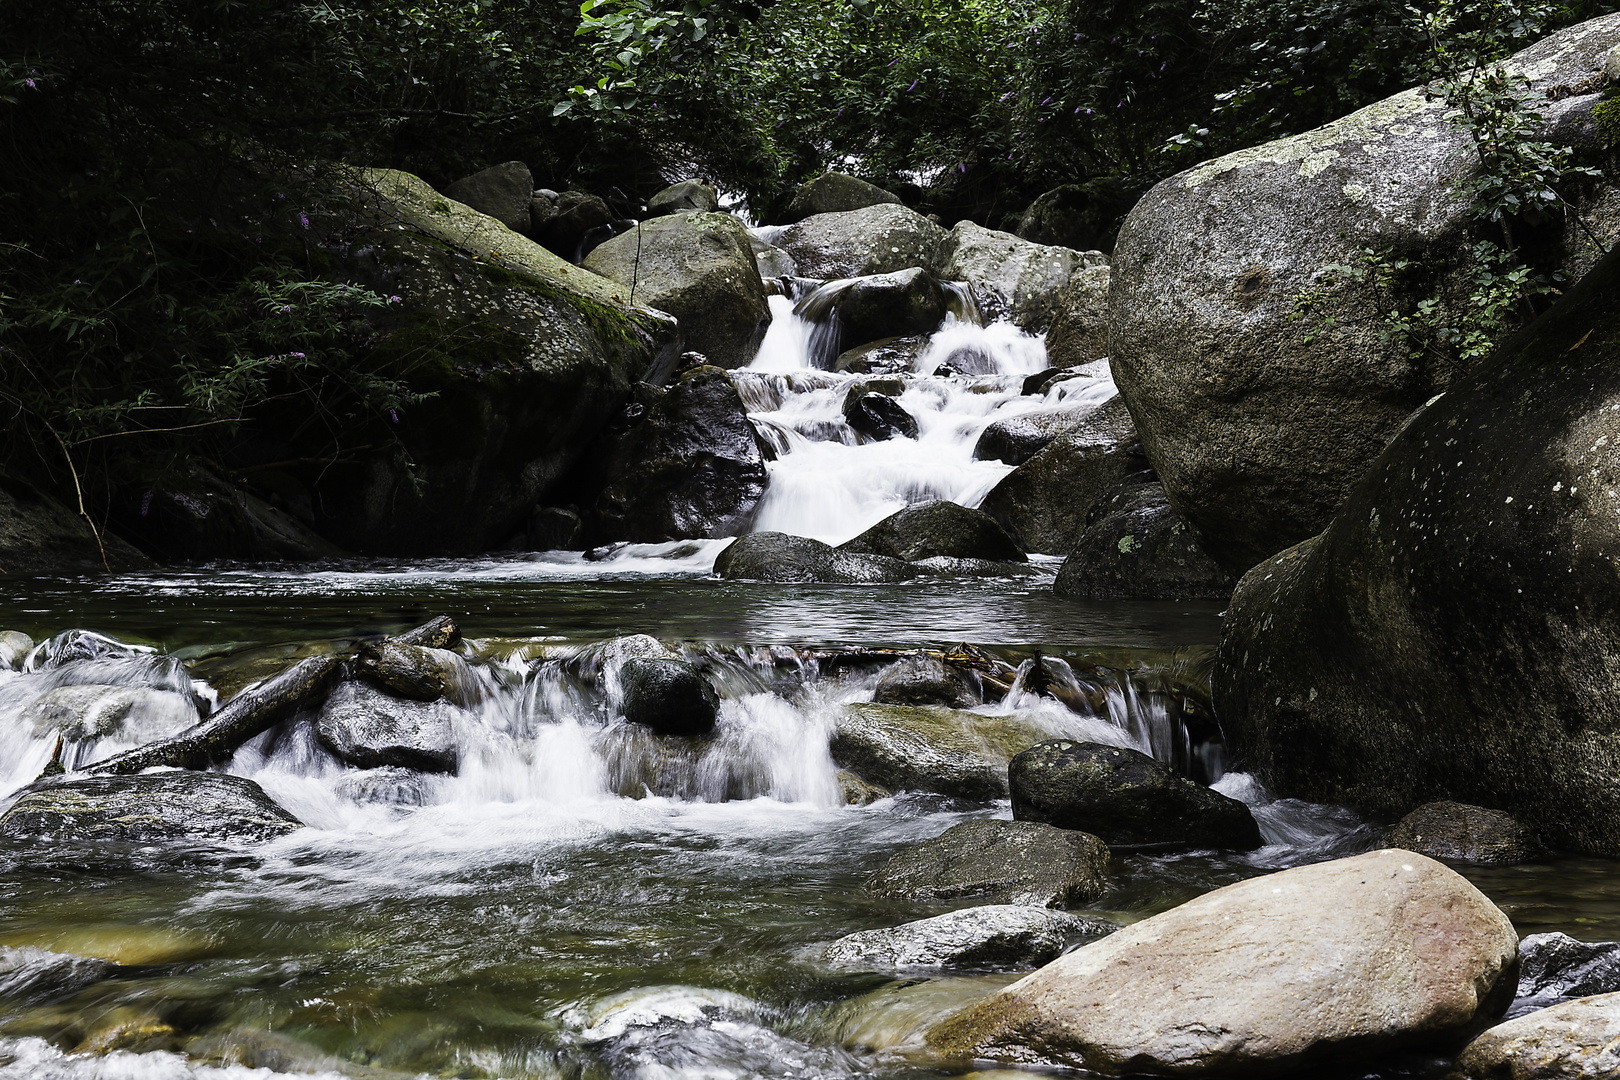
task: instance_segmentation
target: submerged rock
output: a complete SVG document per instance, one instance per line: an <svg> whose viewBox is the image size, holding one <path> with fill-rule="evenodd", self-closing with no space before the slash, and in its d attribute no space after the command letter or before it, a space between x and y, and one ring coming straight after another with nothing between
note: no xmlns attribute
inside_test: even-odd
<svg viewBox="0 0 1620 1080"><path fill-rule="evenodd" d="M692 665L680 660L635 658L623 662L619 676L623 690L623 714L628 721L649 727L658 734L681 736L707 735L714 729L719 707L719 696L709 681Z"/></svg>
<svg viewBox="0 0 1620 1080"><path fill-rule="evenodd" d="M1577 999L1530 1013L1490 1028L1469 1044L1456 1059L1449 1080L1596 1080L1620 1075L1620 992Z"/></svg>
<svg viewBox="0 0 1620 1080"><path fill-rule="evenodd" d="M1259 828L1246 805L1176 774L1171 767L1131 748L1056 739L1042 743L1013 757L1007 775L1015 820L1043 822L1096 835L1112 847L1169 845L1251 850L1263 844Z"/></svg>
<svg viewBox="0 0 1620 1080"><path fill-rule="evenodd" d="M1103 892L1110 851L1102 841L1086 834L1037 823L979 819L956 825L939 836L897 854L867 882L866 891L877 897L917 901L942 901L982 895L997 903L1049 907L1073 906L1094 899Z"/></svg>
<svg viewBox="0 0 1620 1080"><path fill-rule="evenodd" d="M12 948L0 946L0 998L10 1006L36 1004L65 997L82 988L105 978L115 970L114 965L101 959L48 950L32 946Z"/></svg>
<svg viewBox="0 0 1620 1080"><path fill-rule="evenodd" d="M1073 938L1103 936L1117 928L1112 924L1037 907L1011 904L971 907L885 929L858 932L837 939L822 950L822 961L837 967L864 970L917 967L996 966L1040 965L1056 958Z"/></svg>
<svg viewBox="0 0 1620 1080"><path fill-rule="evenodd" d="M679 212L701 212L710 213L719 211L718 195L714 187L701 180L689 179L678 182L663 189L649 199L647 205L647 217L657 217Z"/></svg>
<svg viewBox="0 0 1620 1080"><path fill-rule="evenodd" d="M947 500L938 499L907 506L839 547L842 552L889 556L909 561L941 556L1008 562L1025 562L1028 558L995 520L984 513Z"/></svg>
<svg viewBox="0 0 1620 1080"><path fill-rule="evenodd" d="M362 649L356 663L356 671L363 679L396 696L424 702L431 702L445 696L446 690L456 688L461 676L461 666L458 656L447 650L386 641L375 646Z"/></svg>
<svg viewBox="0 0 1620 1080"><path fill-rule="evenodd" d="M900 205L880 204L845 212L816 214L782 230L777 244L793 258L802 275L823 281L889 273L917 267L930 271L935 265L939 245L945 235L944 230L923 216Z"/></svg>
<svg viewBox="0 0 1620 1080"><path fill-rule="evenodd" d="M17 630L0 631L0 670L15 670L21 667L25 658L34 646L33 640L27 635Z"/></svg>
<svg viewBox="0 0 1620 1080"><path fill-rule="evenodd" d="M45 692L21 710L17 719L32 726L35 734L43 736L55 730L67 741L85 741L125 734L125 725L132 715L138 717L138 731L130 733L150 739L170 734L197 722L199 715L196 705L189 694L138 686L118 685L77 684L57 687Z"/></svg>
<svg viewBox="0 0 1620 1080"><path fill-rule="evenodd" d="M1620 255L1606 259L1543 316L1421 412L1397 435L1321 536L1254 568L1232 596L1212 677L1215 706L1229 744L1277 796L1345 804L1391 819L1435 798L1492 805L1534 830L1550 846L1620 854L1620 702L1612 663L1620 650L1620 581L1612 560L1620 548L1620 460Z"/></svg>
<svg viewBox="0 0 1620 1080"><path fill-rule="evenodd" d="M1426 803L1409 813L1390 832L1386 841L1389 846L1417 851L1432 858L1495 863L1517 863L1534 859L1542 850L1533 832L1506 814L1485 808L1449 801Z"/></svg>
<svg viewBox="0 0 1620 1080"><path fill-rule="evenodd" d="M897 195L854 176L828 171L801 186L795 191L784 220L790 224L814 215L845 212L883 204L900 204L901 200Z"/></svg>
<svg viewBox="0 0 1620 1080"><path fill-rule="evenodd" d="M749 364L772 320L748 231L730 214L686 212L654 218L597 246L584 260L584 268L620 284L628 297L633 283L636 301L676 316L688 348L702 353L714 364L729 369Z"/></svg>
<svg viewBox="0 0 1620 1080"><path fill-rule="evenodd" d="M484 169L450 184L443 190L446 196L499 221L509 229L522 233L530 232L530 203L534 188L533 176L527 165L520 161L510 161Z"/></svg>
<svg viewBox="0 0 1620 1080"><path fill-rule="evenodd" d="M1015 235L984 228L966 219L958 222L941 242L939 255L940 275L947 280L968 282L986 323L1006 319L1029 333L1045 332L1058 309L1059 296L1075 273L1086 266L1108 267L1108 257L1099 251L1080 252L1069 248L1032 243Z"/></svg>
<svg viewBox="0 0 1620 1080"><path fill-rule="evenodd" d="M910 371L918 357L926 348L928 340L927 336L908 336L902 337L886 338L846 350L839 355L833 369L842 373L886 375Z"/></svg>
<svg viewBox="0 0 1620 1080"><path fill-rule="evenodd" d="M747 534L721 552L714 565L715 573L724 579L788 583L862 584L898 582L915 578L919 572L902 560L885 556L846 552L814 539L773 532Z"/></svg>
<svg viewBox="0 0 1620 1080"><path fill-rule="evenodd" d="M1147 1072L1244 1077L1285 1071L1315 1061L1350 1062L1414 1044L1446 1045L1502 1013L1512 996L1517 938L1507 917L1459 874L1414 852L1389 850L1273 873L1216 890L1068 954L927 1032L928 1044L950 1059L984 1058L1086 1069L1107 1074Z"/></svg>
<svg viewBox="0 0 1620 1080"><path fill-rule="evenodd" d="M1101 600L1128 599L1225 599L1235 586L1234 578L1205 553L1197 537L1172 509L1160 483L1128 477L1092 509L1085 532L1070 551L1053 585L1056 594Z"/></svg>
<svg viewBox="0 0 1620 1080"><path fill-rule="evenodd" d="M873 703L889 705L938 705L959 708L968 708L981 703L980 697L958 671L932 656L921 654L903 658L886 667L879 677L873 695Z"/></svg>
<svg viewBox="0 0 1620 1080"><path fill-rule="evenodd" d="M31 788L0 819L0 839L14 845L66 844L79 845L127 844L132 845L202 844L211 842L252 843L268 841L302 827L300 822L266 795L258 784L245 778L224 774L178 770L134 775L85 777Z"/></svg>
<svg viewBox="0 0 1620 1080"><path fill-rule="evenodd" d="M458 746L453 719L456 710L445 701L424 702L391 697L361 683L344 683L332 692L316 720L315 732L318 742L342 762L364 770L394 765L426 772L454 772L458 764Z"/></svg>
<svg viewBox="0 0 1620 1080"><path fill-rule="evenodd" d="M1015 754L1050 737L1050 732L1011 716L990 716L937 706L850 704L839 718L829 747L835 762L867 780L892 790L925 791L967 799L988 800L1007 796L1007 763Z"/></svg>
<svg viewBox="0 0 1620 1080"><path fill-rule="evenodd" d="M1582 942L1558 931L1527 936L1520 943L1520 967L1517 999L1546 1002L1562 999L1620 992L1620 942Z"/></svg>

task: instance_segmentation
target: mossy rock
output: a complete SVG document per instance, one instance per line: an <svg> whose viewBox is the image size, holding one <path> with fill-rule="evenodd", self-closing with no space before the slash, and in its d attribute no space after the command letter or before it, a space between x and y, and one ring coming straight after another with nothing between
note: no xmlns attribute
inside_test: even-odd
<svg viewBox="0 0 1620 1080"><path fill-rule="evenodd" d="M1052 731L1015 716L993 716L936 706L915 706L862 703L848 706L837 724L830 748L835 762L869 782L891 790L923 791L970 799L987 800L1007 797L1007 764L1014 755L1052 737Z"/></svg>

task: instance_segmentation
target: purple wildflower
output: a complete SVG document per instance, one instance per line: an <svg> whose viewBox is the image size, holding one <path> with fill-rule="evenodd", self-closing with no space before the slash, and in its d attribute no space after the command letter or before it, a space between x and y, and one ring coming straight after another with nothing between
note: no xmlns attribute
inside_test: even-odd
<svg viewBox="0 0 1620 1080"><path fill-rule="evenodd" d="M403 298L398 295L393 295L388 298L388 303L393 304L403 303Z"/></svg>
<svg viewBox="0 0 1620 1080"><path fill-rule="evenodd" d="M141 517L147 517L154 494L153 490L148 490L143 496L141 504Z"/></svg>
<svg viewBox="0 0 1620 1080"><path fill-rule="evenodd" d="M303 352L292 352L290 356L301 360L306 358L306 354Z"/></svg>
<svg viewBox="0 0 1620 1080"><path fill-rule="evenodd" d="M291 305L283 305L280 309L280 313L285 314L290 314L293 309Z"/></svg>
<svg viewBox="0 0 1620 1080"><path fill-rule="evenodd" d="M400 422L397 410L390 408L389 413L392 422L396 424Z"/></svg>
<svg viewBox="0 0 1620 1080"><path fill-rule="evenodd" d="M919 80L914 80L912 84L909 86L907 91L908 93L915 88Z"/></svg>
<svg viewBox="0 0 1620 1080"><path fill-rule="evenodd" d="M1043 106L1048 103L1052 100L1051 96L1046 97L1041 103Z"/></svg>
<svg viewBox="0 0 1620 1080"><path fill-rule="evenodd" d="M302 227L307 230L310 226L310 220L306 213L300 211L299 220Z"/></svg>
<svg viewBox="0 0 1620 1080"><path fill-rule="evenodd" d="M36 83L34 79L25 77L24 84L27 88L32 89L36 88Z"/></svg>

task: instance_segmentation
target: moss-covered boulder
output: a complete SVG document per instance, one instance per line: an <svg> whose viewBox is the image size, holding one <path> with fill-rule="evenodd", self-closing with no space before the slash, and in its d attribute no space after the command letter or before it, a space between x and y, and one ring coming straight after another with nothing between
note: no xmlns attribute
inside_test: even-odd
<svg viewBox="0 0 1620 1080"><path fill-rule="evenodd" d="M984 228L966 219L956 224L942 242L938 258L941 278L969 284L985 321L1009 320L1029 333L1045 332L1059 309L1059 299L1075 274L1086 267L1108 268L1108 257L1099 251L1077 251L1070 248L1033 243L1012 234Z"/></svg>
<svg viewBox="0 0 1620 1080"><path fill-rule="evenodd" d="M1014 716L992 716L939 706L862 703L848 706L837 723L829 748L837 765L889 790L923 791L970 799L987 800L1007 797L1007 763L1020 752L1052 737L1049 729Z"/></svg>
<svg viewBox="0 0 1620 1080"><path fill-rule="evenodd" d="M1386 845L1417 851L1432 858L1495 863L1521 863L1535 858L1543 851L1534 833L1507 814L1482 807L1444 800L1425 804L1412 811L1391 829L1386 839Z"/></svg>
<svg viewBox="0 0 1620 1080"><path fill-rule="evenodd" d="M1620 677L1614 661L1620 650L1620 258L1612 253L1555 306L1412 419L1386 448L1322 535L1264 562L1244 576L1231 600L1213 674L1214 703L1231 750L1279 796L1350 804L1391 819L1438 798L1491 806L1526 824L1552 846L1620 855Z"/></svg>
<svg viewBox="0 0 1620 1080"><path fill-rule="evenodd" d="M866 890L876 897L917 901L945 901L968 897L982 897L992 903L1058 908L1084 903L1102 894L1110 856L1107 846L1095 836L1038 823L980 819L954 826L938 836L899 853L867 881Z"/></svg>
<svg viewBox="0 0 1620 1080"><path fill-rule="evenodd" d="M939 246L946 234L937 224L901 205L886 203L843 212L819 213L783 230L775 243L792 257L801 275L820 280L828 280L889 273L915 267L931 270L936 266Z"/></svg>
<svg viewBox="0 0 1620 1080"><path fill-rule="evenodd" d="M1235 578L1205 552L1199 539L1174 510L1161 485L1144 474L1130 474L1090 509L1085 530L1067 555L1053 586L1057 594L1097 600L1134 599L1225 599L1231 592Z"/></svg>
<svg viewBox="0 0 1620 1080"><path fill-rule="evenodd" d="M42 784L25 792L0 819L0 840L9 845L70 845L76 848L99 845L193 845L264 842L300 828L301 823L266 795L252 779L222 774L181 770L148 774L86 777L52 784Z"/></svg>
<svg viewBox="0 0 1620 1080"><path fill-rule="evenodd" d="M802 185L795 191L784 220L789 223L801 221L813 215L851 211L882 204L901 204L900 198L891 192L856 177L841 173L828 171Z"/></svg>

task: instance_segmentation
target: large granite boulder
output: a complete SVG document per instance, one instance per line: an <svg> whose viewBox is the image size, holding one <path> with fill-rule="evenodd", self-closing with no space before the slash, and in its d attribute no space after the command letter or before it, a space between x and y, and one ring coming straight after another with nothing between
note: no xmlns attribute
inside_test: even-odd
<svg viewBox="0 0 1620 1080"><path fill-rule="evenodd" d="M1114 251L1108 335L1114 374L1173 506L1202 537L1211 555L1236 573L1320 531L1411 411L1455 383L1469 365L1455 357L1437 356L1389 330L1389 307L1408 312L1433 293L1443 314L1469 306L1476 287L1461 255L1475 238L1500 240L1499 229L1473 215L1466 192L1481 166L1467 131L1447 116L1450 107L1417 86L1320 128L1204 162L1157 185L1130 211ZM1527 136L1560 139L1599 100L1597 76L1606 51L1620 39L1620 15L1608 15L1560 31L1510 58L1505 67L1527 78L1526 95L1541 116ZM1364 249L1387 248L1427 271L1396 279L1388 290L1327 267L1357 264ZM1300 297L1311 296L1311 309L1301 318ZM1541 269L1558 267L1554 249Z"/></svg>
<svg viewBox="0 0 1620 1080"><path fill-rule="evenodd" d="M627 289L568 263L493 219L440 195L414 176L389 170L367 170L353 184L357 229L332 240L343 271L398 299L376 314L379 341L367 360L371 370L429 398L355 418L344 431L340 454L330 449L331 431L290 407L278 414L272 402L252 434L302 432L287 445L267 444L259 450L269 462L292 461L285 478L308 493L317 532L349 551L401 555L452 554L493 550L521 529L529 514L582 456L665 346L675 346L675 320L644 306L629 307Z"/></svg>
<svg viewBox="0 0 1620 1080"><path fill-rule="evenodd" d="M667 391L639 386L649 404L634 401L625 414L629 429L606 435L594 449L580 483L586 539L591 545L620 540L655 542L729 535L745 529L768 482L765 464L754 429L730 376L716 367L702 366L691 371Z"/></svg>
<svg viewBox="0 0 1620 1080"><path fill-rule="evenodd" d="M1279 796L1349 804L1391 819L1437 798L1490 806L1513 816L1554 847L1620 854L1620 680L1612 660L1620 651L1620 580L1614 559L1620 542L1620 376L1620 256L1609 256L1544 316L1412 419L1387 448L1321 536L1263 563L1245 576L1231 599L1213 674L1214 702L1231 750Z"/></svg>
<svg viewBox="0 0 1620 1080"><path fill-rule="evenodd" d="M647 205L647 216L654 217L683 212L717 212L719 208L718 194L713 186L701 180L689 179L675 183L661 190L649 199Z"/></svg>
<svg viewBox="0 0 1620 1080"><path fill-rule="evenodd" d="M343 551L316 533L305 520L227 481L207 469L195 466L122 491L115 507L119 529L133 543L165 563L202 560L303 561L341 557Z"/></svg>
<svg viewBox="0 0 1620 1080"><path fill-rule="evenodd" d="M889 273L915 267L931 270L937 265L937 251L946 231L924 217L900 205L886 203L844 212L816 214L782 230L775 244L789 254L804 277L827 280Z"/></svg>
<svg viewBox="0 0 1620 1080"><path fill-rule="evenodd" d="M584 268L621 285L628 299L633 285L635 301L676 316L688 349L702 353L712 363L729 369L751 363L772 318L747 229L730 214L683 212L654 218L599 245L584 258Z"/></svg>
<svg viewBox="0 0 1620 1080"><path fill-rule="evenodd" d="M1038 966L1056 958L1073 939L1103 936L1117 928L1112 924L1039 907L1006 904L971 907L889 928L857 932L835 940L821 950L821 959L830 966L858 970L881 970L897 968L941 968L971 966Z"/></svg>
<svg viewBox="0 0 1620 1080"><path fill-rule="evenodd" d="M567 191L561 193L554 203L541 199L531 201L531 231L536 241L549 251L566 261L577 265L582 261L592 243L612 234L615 221L621 220L605 200L598 196L581 192Z"/></svg>
<svg viewBox="0 0 1620 1080"><path fill-rule="evenodd" d="M1109 858L1108 847L1095 837L1042 824L978 818L952 827L936 837L898 853L865 884L868 893L883 898L933 902L983 896L994 903L1058 908L1082 904L1103 894Z"/></svg>
<svg viewBox="0 0 1620 1080"><path fill-rule="evenodd" d="M1534 859L1542 850L1533 832L1506 814L1481 807L1444 800L1424 804L1408 814L1390 830L1385 842L1390 846L1414 850L1433 858L1475 862L1518 863Z"/></svg>
<svg viewBox="0 0 1620 1080"><path fill-rule="evenodd" d="M1107 358L1109 351L1108 320L1108 301L1112 272L1109 264L1087 264L1076 270L1055 300L1055 310L1046 332L1047 361L1054 366L1068 368Z"/></svg>
<svg viewBox="0 0 1620 1080"><path fill-rule="evenodd" d="M852 347L902 336L931 334L944 319L947 312L947 297L938 279L924 269L913 267L902 270L833 281L807 296L794 307L795 315L837 330L836 335L824 334L812 343L823 367L833 368L839 355Z"/></svg>
<svg viewBox="0 0 1620 1080"><path fill-rule="evenodd" d="M680 660L656 658L630 658L622 664L619 674L623 692L623 714L629 722L644 725L659 734L681 736L707 735L714 730L719 707L719 696L710 683L693 665Z"/></svg>
<svg viewBox="0 0 1620 1080"><path fill-rule="evenodd" d="M16 846L67 845L78 847L105 845L200 845L214 843L254 843L268 841L302 827L300 822L277 804L253 780L224 774L178 770L122 776L95 776L39 785L26 791L0 819L0 841Z"/></svg>
<svg viewBox="0 0 1620 1080"><path fill-rule="evenodd" d="M1122 399L1116 396L1056 436L996 484L978 508L997 521L1020 547L1027 551L1061 555L1069 555L1084 534L1091 511L1127 477L1146 468L1133 425Z"/></svg>
<svg viewBox="0 0 1620 1080"><path fill-rule="evenodd" d="M860 703L847 706L836 724L829 748L835 762L863 779L891 790L924 791L975 800L1007 797L1007 764L1014 755L1051 737L1048 730L1013 716L993 716L937 706Z"/></svg>
<svg viewBox="0 0 1620 1080"><path fill-rule="evenodd" d="M1132 599L1226 599L1234 585L1234 577L1206 554L1199 539L1174 510L1161 485L1139 474L1127 477L1090 509L1085 530L1068 553L1053 586L1057 594L1099 600Z"/></svg>
<svg viewBox="0 0 1620 1080"><path fill-rule="evenodd" d="M1251 850L1263 844L1259 828L1246 805L1175 773L1170 766L1134 749L1096 743L1058 740L1043 742L1013 757L1007 770L1014 820L1040 822L1091 833L1114 848L1183 846Z"/></svg>
<svg viewBox="0 0 1620 1080"><path fill-rule="evenodd" d="M1047 330L1059 308L1059 298L1076 272L1086 267L1108 268L1108 256L1096 251L1083 252L1064 247L1035 244L1011 234L987 229L965 219L957 223L942 241L938 256L939 273L945 280L964 281L970 286L986 323L1007 319L1030 334Z"/></svg>
<svg viewBox="0 0 1620 1080"><path fill-rule="evenodd" d="M530 204L534 189L533 177L527 165L520 161L509 161L485 169L454 182L443 189L446 196L496 220L515 232L528 233L531 224Z"/></svg>
<svg viewBox="0 0 1620 1080"><path fill-rule="evenodd" d="M987 514L947 500L931 500L909 506L884 519L839 548L842 552L881 555L911 561L941 556L999 562L1025 562L1027 556L996 521Z"/></svg>
<svg viewBox="0 0 1620 1080"><path fill-rule="evenodd" d="M315 722L316 740L339 760L356 768L369 769L391 766L426 772L455 773L460 753L455 728L455 708L443 700L428 702L393 697L358 682L341 683L324 703Z"/></svg>
<svg viewBox="0 0 1620 1080"><path fill-rule="evenodd" d="M975 460L992 460L1015 466L1022 465L1062 435L1077 428L1094 409L1089 403L1055 406L994 421L987 425L975 444L973 455ZM1121 401L1117 411L1127 413Z"/></svg>
<svg viewBox="0 0 1620 1080"><path fill-rule="evenodd" d="M904 581L917 577L920 571L903 560L887 556L846 552L818 540L775 532L763 532L744 535L719 554L714 565L715 573L723 579L783 583L863 584Z"/></svg>
<svg viewBox="0 0 1620 1080"><path fill-rule="evenodd" d="M1510 1020L1489 1029L1469 1044L1457 1058L1447 1080L1597 1080L1620 1075L1620 992L1572 1000Z"/></svg>
<svg viewBox="0 0 1620 1080"><path fill-rule="evenodd" d="M9 576L115 572L146 569L154 565L151 559L102 527L97 535L83 517L26 481L0 472L0 571Z"/></svg>
<svg viewBox="0 0 1620 1080"><path fill-rule="evenodd" d="M926 1041L949 1059L991 1058L1031 1065L1067 1066L1097 1072L1246 1077L1279 1073L1314 1062L1347 1063L1404 1046L1455 1043L1501 1014L1513 995L1517 937L1507 917L1459 874L1414 852L1389 850L1293 869L1226 886L1082 947L929 1030Z"/></svg>
<svg viewBox="0 0 1620 1080"><path fill-rule="evenodd" d="M829 171L800 186L795 192L783 221L789 223L798 222L814 215L852 211L883 204L899 205L902 201L898 196L882 188L850 175Z"/></svg>

